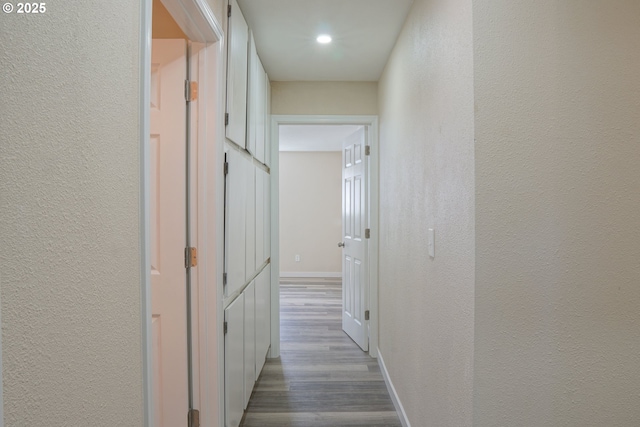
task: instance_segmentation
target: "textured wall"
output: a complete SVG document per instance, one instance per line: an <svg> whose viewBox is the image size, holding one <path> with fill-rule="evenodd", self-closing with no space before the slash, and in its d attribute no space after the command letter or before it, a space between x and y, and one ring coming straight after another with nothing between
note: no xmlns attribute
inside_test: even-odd
<svg viewBox="0 0 640 427"><path fill-rule="evenodd" d="M341 210L342 204L341 182L342 167L342 152L280 152L279 168L280 180L280 271L284 273L293 272L319 272L338 273L342 272L341 257L342 252L336 245L341 240L342 226ZM296 253L302 257L300 262L294 262Z"/></svg>
<svg viewBox="0 0 640 427"><path fill-rule="evenodd" d="M474 268L474 189L472 23L470 0L416 0L380 82L380 260L379 271L380 349L400 399L413 426L471 426L472 411ZM427 230L431 226L436 232L436 258L430 260L427 249Z"/></svg>
<svg viewBox="0 0 640 427"><path fill-rule="evenodd" d="M378 113L377 102L378 86L376 82L271 82L271 114L278 115L374 115Z"/></svg>
<svg viewBox="0 0 640 427"><path fill-rule="evenodd" d="M474 426L637 426L640 420L640 149L640 2L632 0L600 2L576 0L486 0L474 2L474 35L476 122L476 220L477 263L474 404Z"/></svg>
<svg viewBox="0 0 640 427"><path fill-rule="evenodd" d="M0 221L0 286L1 290L4 412L4 424L11 427L34 426L141 426L143 417L141 353L139 223L139 37L140 3L116 0L77 2L47 2L47 12L40 15L1 14L0 19L0 62L4 71L0 75Z"/></svg>

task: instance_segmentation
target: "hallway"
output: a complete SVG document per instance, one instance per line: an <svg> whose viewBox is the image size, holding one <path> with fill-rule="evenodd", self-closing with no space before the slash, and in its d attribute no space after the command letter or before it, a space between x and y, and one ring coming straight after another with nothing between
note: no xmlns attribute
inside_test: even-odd
<svg viewBox="0 0 640 427"><path fill-rule="evenodd" d="M340 282L316 280L281 281L281 358L268 360L256 385L241 426L248 427L337 427L341 426L394 427L401 425L389 396L377 362L359 349L341 329L341 286Z"/></svg>

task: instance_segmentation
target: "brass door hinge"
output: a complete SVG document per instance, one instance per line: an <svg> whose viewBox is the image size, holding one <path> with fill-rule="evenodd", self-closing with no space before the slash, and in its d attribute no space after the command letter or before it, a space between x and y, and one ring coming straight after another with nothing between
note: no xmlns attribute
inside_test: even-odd
<svg viewBox="0 0 640 427"><path fill-rule="evenodd" d="M197 265L197 249L194 247L188 247L186 248L185 249L185 268L196 267Z"/></svg>
<svg viewBox="0 0 640 427"><path fill-rule="evenodd" d="M371 311L367 310L365 312L365 320L369 320L370 318L370 312Z"/></svg>
<svg viewBox="0 0 640 427"><path fill-rule="evenodd" d="M365 148L365 155L368 156L371 154L371 150L369 149L372 148L368 145L366 145Z"/></svg>
<svg viewBox="0 0 640 427"><path fill-rule="evenodd" d="M368 228L366 229L365 230L365 237L366 239L370 239L370 229Z"/></svg>
<svg viewBox="0 0 640 427"><path fill-rule="evenodd" d="M189 102L194 101L198 99L198 82L187 80L185 82L185 97L187 102Z"/></svg>

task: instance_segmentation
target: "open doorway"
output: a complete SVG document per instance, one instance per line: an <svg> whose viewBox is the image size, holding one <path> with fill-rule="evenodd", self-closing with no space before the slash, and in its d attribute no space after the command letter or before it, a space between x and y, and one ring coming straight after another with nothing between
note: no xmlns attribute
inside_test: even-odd
<svg viewBox="0 0 640 427"><path fill-rule="evenodd" d="M312 279L340 281L342 276L342 263L341 250L337 245L342 239L342 195L341 191L342 155L342 141L363 126L351 125L284 125L279 128L280 222L280 276L283 280L290 279Z"/></svg>
<svg viewBox="0 0 640 427"><path fill-rule="evenodd" d="M222 147L222 93L224 74L220 43L223 33L208 5L200 0L146 0L147 26L143 25L143 81L145 85L142 109L142 191L145 196L142 212L143 229L148 230L143 238L146 285L142 288L145 305L143 324L145 338L146 426L178 425L189 419L189 425L221 425L220 401L223 397L220 390L222 338L218 331L221 301L218 288L221 259L221 240L222 216L217 208L220 204L223 162Z"/></svg>
<svg viewBox="0 0 640 427"><path fill-rule="evenodd" d="M368 263L368 181L366 127L362 125L282 125L279 129L280 223L280 283L289 291L291 285L315 285L328 292L333 289L327 281L332 281L340 285L342 329L362 350L368 351L369 290Z"/></svg>
<svg viewBox="0 0 640 427"><path fill-rule="evenodd" d="M349 286L341 287L343 320L348 315L346 308L355 307L363 313L357 318L362 324L364 342L351 334L343 323L343 329L374 358L377 353L377 235L377 132L377 118L373 116L272 116L274 159L273 216L274 220L273 234L281 238L274 240L274 273L272 349L272 357L279 355L280 319L275 317L279 313L280 281L284 284L292 279L312 281L337 279L339 283L345 282ZM354 224L362 231L354 236L364 242L363 256L368 262L361 265L360 277L355 276L345 246L345 237L352 238ZM355 178L362 181L366 167L366 186L347 185L352 178L346 177L345 171L352 162L363 165L363 176ZM357 194L361 197L359 222L353 222L356 211L354 203L344 203ZM363 292L355 294L347 288L354 284L353 277L357 277ZM307 253L321 257L304 262L305 257L302 248L309 248ZM314 221L316 215L324 218ZM328 134L334 139L329 143ZM351 304L356 297L358 304Z"/></svg>

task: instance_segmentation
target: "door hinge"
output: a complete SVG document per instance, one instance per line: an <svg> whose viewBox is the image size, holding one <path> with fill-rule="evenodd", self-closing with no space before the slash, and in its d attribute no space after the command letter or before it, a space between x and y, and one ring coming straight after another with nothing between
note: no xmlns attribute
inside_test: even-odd
<svg viewBox="0 0 640 427"><path fill-rule="evenodd" d="M225 176L228 175L229 171L229 164L230 163L226 162L224 164L224 174Z"/></svg>
<svg viewBox="0 0 640 427"><path fill-rule="evenodd" d="M366 239L370 239L370 229L368 228L366 229L365 230L365 237Z"/></svg>
<svg viewBox="0 0 640 427"><path fill-rule="evenodd" d="M200 421L199 410L194 409L190 409L188 415L188 427L200 427Z"/></svg>
<svg viewBox="0 0 640 427"><path fill-rule="evenodd" d="M366 310L364 316L365 320L369 320L370 318L370 311L368 310Z"/></svg>
<svg viewBox="0 0 640 427"><path fill-rule="evenodd" d="M188 268L197 266L197 249L194 247L188 247L186 248L185 249L185 268Z"/></svg>
<svg viewBox="0 0 640 427"><path fill-rule="evenodd" d="M223 331L225 335L227 334L228 330L228 323L226 320L223 324Z"/></svg>
<svg viewBox="0 0 640 427"><path fill-rule="evenodd" d="M227 14L228 17L231 17L232 6L230 5L228 5L228 9Z"/></svg>
<svg viewBox="0 0 640 427"><path fill-rule="evenodd" d="M227 284L227 273L223 273L223 285L226 286Z"/></svg>
<svg viewBox="0 0 640 427"><path fill-rule="evenodd" d="M228 126L229 122L229 113L225 113L225 126Z"/></svg>
<svg viewBox="0 0 640 427"><path fill-rule="evenodd" d="M365 155L368 156L370 155L370 150L371 152L370 148L372 148L368 145L366 145L365 148Z"/></svg>
<svg viewBox="0 0 640 427"><path fill-rule="evenodd" d="M189 102L194 101L198 99L198 82L187 80L185 80L185 97L187 102Z"/></svg>

